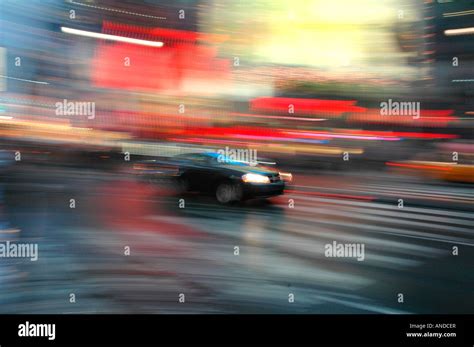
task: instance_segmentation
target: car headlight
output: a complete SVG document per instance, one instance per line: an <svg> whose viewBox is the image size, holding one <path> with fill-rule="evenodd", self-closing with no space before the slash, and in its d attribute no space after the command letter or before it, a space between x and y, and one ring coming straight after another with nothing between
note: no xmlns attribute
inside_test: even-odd
<svg viewBox="0 0 474 347"><path fill-rule="evenodd" d="M293 178L292 174L291 173L279 172L280 178L286 182L292 182Z"/></svg>
<svg viewBox="0 0 474 347"><path fill-rule="evenodd" d="M258 174L248 173L244 175L243 174L242 179L243 181L249 183L270 183L270 179L266 176Z"/></svg>

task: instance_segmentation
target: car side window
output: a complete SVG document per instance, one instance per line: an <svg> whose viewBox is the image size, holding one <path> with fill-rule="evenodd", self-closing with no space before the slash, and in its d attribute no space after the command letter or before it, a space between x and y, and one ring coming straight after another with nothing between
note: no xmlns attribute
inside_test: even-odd
<svg viewBox="0 0 474 347"><path fill-rule="evenodd" d="M206 160L207 158L207 163L210 165L215 166L219 164L217 158L213 157L207 157Z"/></svg>

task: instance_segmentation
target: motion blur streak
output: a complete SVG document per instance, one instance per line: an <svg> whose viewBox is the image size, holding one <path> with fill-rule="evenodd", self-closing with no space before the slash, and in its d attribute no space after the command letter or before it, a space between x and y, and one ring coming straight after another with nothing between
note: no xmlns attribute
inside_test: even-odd
<svg viewBox="0 0 474 347"><path fill-rule="evenodd" d="M0 10L0 242L33 243L38 245L38 261L0 256L0 313L473 313L474 220L473 61L472 4L468 1L378 0L238 0L81 0L2 0ZM335 243L364 245L364 259L327 256L324 248ZM186 294L186 304L178 303L179 292ZM406 297L403 304L396 299L400 292ZM71 292L77 296L74 305L69 299Z"/></svg>
<svg viewBox="0 0 474 347"><path fill-rule="evenodd" d="M155 47L163 47L163 42L157 42L142 40L118 36L104 34L91 32L63 27L61 27L61 31L70 34L88 37L101 39L129 43L141 45Z"/></svg>

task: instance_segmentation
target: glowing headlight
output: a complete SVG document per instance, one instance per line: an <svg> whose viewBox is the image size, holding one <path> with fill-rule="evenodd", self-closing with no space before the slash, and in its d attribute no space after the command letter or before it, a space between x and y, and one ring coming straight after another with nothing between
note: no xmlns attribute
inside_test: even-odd
<svg viewBox="0 0 474 347"><path fill-rule="evenodd" d="M289 173L279 172L280 178L286 182L292 182L293 177L291 173Z"/></svg>
<svg viewBox="0 0 474 347"><path fill-rule="evenodd" d="M242 176L242 180L245 182L252 183L270 183L269 177L257 174L249 173Z"/></svg>

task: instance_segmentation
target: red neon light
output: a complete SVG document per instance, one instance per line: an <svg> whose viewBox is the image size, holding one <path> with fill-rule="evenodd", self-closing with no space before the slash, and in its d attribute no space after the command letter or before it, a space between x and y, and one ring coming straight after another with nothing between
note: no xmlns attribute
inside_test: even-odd
<svg viewBox="0 0 474 347"><path fill-rule="evenodd" d="M114 44L99 42L93 64L92 78L96 86L108 88L117 88L121 89L155 91L164 90L174 92L182 91L185 86L189 84L204 82L219 85L225 85L229 79L230 71L230 61L218 58L218 53L215 47L196 44L200 33L158 28L148 28L114 23L105 21L103 29L104 33L143 39L159 38L164 42L164 46L160 48L150 47L143 47L129 44L119 43ZM126 65L125 58L129 62Z"/></svg>
<svg viewBox="0 0 474 347"><path fill-rule="evenodd" d="M250 101L250 108L252 111L283 112L288 115L291 106L293 106L295 114L329 114L335 116L340 116L346 112L354 112L354 113L367 111L364 107L355 106L356 100L336 100L314 99L294 98L272 97L260 97L262 98L257 98Z"/></svg>

